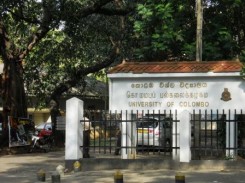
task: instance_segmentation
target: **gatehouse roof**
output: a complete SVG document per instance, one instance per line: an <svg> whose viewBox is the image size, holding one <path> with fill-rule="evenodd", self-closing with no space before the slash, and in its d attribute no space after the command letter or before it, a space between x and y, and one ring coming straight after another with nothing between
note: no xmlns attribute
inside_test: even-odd
<svg viewBox="0 0 245 183"><path fill-rule="evenodd" d="M137 74L146 73L206 73L211 72L216 73L237 72L241 72L243 65L240 61L203 61L199 62L195 61L191 61L171 62L129 62L123 61L122 63L114 67L108 72L109 74L124 73L133 73Z"/></svg>

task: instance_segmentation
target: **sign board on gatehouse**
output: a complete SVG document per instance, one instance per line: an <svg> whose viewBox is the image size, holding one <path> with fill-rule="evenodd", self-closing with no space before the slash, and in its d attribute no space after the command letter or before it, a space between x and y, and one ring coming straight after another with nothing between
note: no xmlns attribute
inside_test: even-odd
<svg viewBox="0 0 245 183"><path fill-rule="evenodd" d="M243 65L237 61L224 61L194 62L125 62L111 69L108 75L110 82L109 92L110 100L110 110L181 110L204 109L240 109L244 108L245 94L245 84L241 72Z"/></svg>

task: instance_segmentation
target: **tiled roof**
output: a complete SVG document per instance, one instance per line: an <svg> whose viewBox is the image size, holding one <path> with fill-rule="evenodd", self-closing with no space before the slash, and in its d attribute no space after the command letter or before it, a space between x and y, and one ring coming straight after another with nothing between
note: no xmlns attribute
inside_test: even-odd
<svg viewBox="0 0 245 183"><path fill-rule="evenodd" d="M203 73L212 72L216 73L227 72L240 72L242 69L243 65L241 62L237 61L203 61L199 62L195 61L171 62L125 62L125 61L120 64L112 68L109 72L109 74L116 73Z"/></svg>

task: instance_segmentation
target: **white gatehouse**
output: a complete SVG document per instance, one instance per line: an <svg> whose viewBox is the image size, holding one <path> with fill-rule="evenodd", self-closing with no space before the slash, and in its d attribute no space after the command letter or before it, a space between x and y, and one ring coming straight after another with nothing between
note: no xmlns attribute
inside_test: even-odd
<svg viewBox="0 0 245 183"><path fill-rule="evenodd" d="M111 111L132 111L136 112L141 111L177 110L179 115L180 122L178 128L177 134L173 134L173 142L178 144L180 148L177 153L173 153L173 158L178 159L182 162L189 162L191 159L190 142L191 136L191 130L190 115L194 110L198 111L209 110L240 110L244 108L245 94L245 84L241 72L243 65L238 61L219 61L199 62L194 61L190 62L124 62L112 68L108 73L109 83L109 107ZM127 130L136 132L135 125L125 126L128 124L122 123L122 146L126 144L131 145L135 145L135 135L126 132ZM235 132L235 128L232 124L227 127L229 133L226 142L234 146L234 134L229 132ZM122 149L122 158L126 159L135 157L135 150L131 150L127 151ZM123 118L130 118L125 112Z"/></svg>

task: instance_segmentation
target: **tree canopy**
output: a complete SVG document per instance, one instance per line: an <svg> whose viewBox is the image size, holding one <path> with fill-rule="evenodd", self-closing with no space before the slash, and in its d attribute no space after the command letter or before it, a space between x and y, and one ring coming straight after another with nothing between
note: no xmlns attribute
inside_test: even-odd
<svg viewBox="0 0 245 183"><path fill-rule="evenodd" d="M134 47L134 51L133 55L137 58L143 60L195 60L196 44L196 0L181 1L175 0L170 1L166 0L160 0L154 1L146 0L140 2L137 6L137 12L133 19L133 23L134 27L133 32L134 37L137 42ZM245 60L245 45L244 41L245 27L245 22L243 21L245 14L245 4L240 0L234 1L212 0L203 0L203 53L203 60L214 60L233 59L237 57L241 60Z"/></svg>
<svg viewBox="0 0 245 183"><path fill-rule="evenodd" d="M121 37L117 37L119 32L114 32L117 28L119 16L128 14L131 9L126 1L115 0L82 0L78 1L70 0L16 0L12 1L4 0L0 2L0 43L1 57L4 67L1 79L1 90L3 102L3 109L4 121L3 128L7 129L7 116L23 117L27 117L27 108L25 90L37 96L37 97L47 95L50 101L54 100L58 103L57 98L72 87L83 81L84 77L90 73L96 72L113 63L118 55L120 46L119 41ZM57 114L57 108L51 108L51 113ZM113 23L112 29L107 28Z"/></svg>
<svg viewBox="0 0 245 183"><path fill-rule="evenodd" d="M124 59L132 60L155 61L171 60L175 61L188 60L195 60L196 30L196 0L183 1L173 0L158 0L154 1L146 0L141 1L103 0L2 0L0 4L0 57L5 67L1 76L1 90L3 102L3 110L5 122L8 115L17 116L27 116L27 107L25 95L25 90L34 95L47 106L50 100L58 101L59 96L66 92L72 87L85 84L84 77L92 73L96 73ZM245 14L245 4L240 0L233 1L215 0L203 0L203 12L204 16L203 27L203 60L221 60L238 58L243 61L245 60Z"/></svg>

